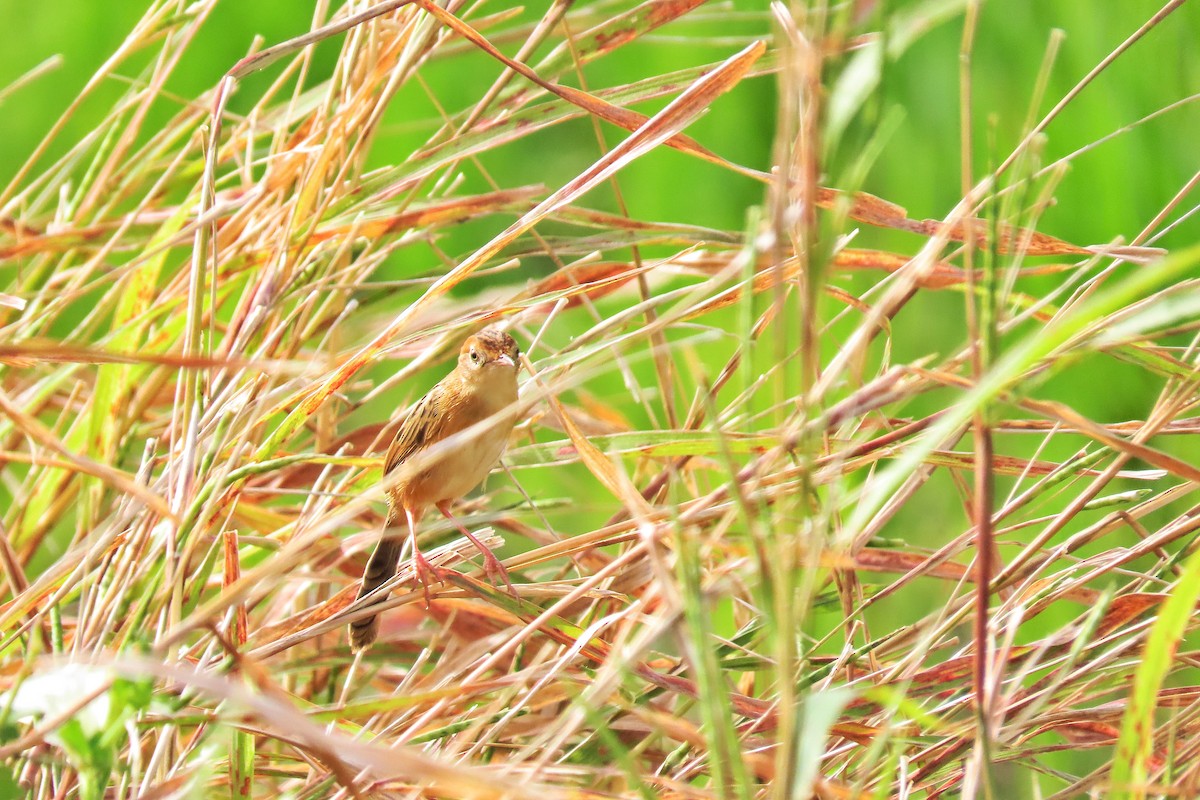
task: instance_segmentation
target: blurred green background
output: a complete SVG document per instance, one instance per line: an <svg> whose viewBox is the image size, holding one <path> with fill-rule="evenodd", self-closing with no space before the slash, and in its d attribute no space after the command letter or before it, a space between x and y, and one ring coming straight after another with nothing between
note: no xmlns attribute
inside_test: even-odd
<svg viewBox="0 0 1200 800"><path fill-rule="evenodd" d="M1073 160L1038 228L1079 245L1134 238L1196 172L1200 107L1185 101L1200 89L1200 4L1189 4L1169 18L1096 79L1048 128L1041 150L1043 164L1062 157L1172 104L1183 104ZM942 217L961 197L958 71L963 2L941 0L877 5L859 31L888 30L889 51L878 86L827 148L825 185L866 190L907 208L911 218ZM1111 4L1101 13L1091 4L1059 0L1034 4L985 3L974 50L976 150L974 167L979 173L1005 158L1026 129L1160 7L1149 0ZM0 12L10 23L0 29L0 87L55 56L62 61L39 78L0 97L0 180L8 182L88 80L140 19L145 4L132 0L104 5L86 0L0 1ZM619 175L624 197L635 217L741 231L750 207L765 201L763 185L664 148L637 161ZM731 4L714 3L585 67L586 86L598 89L725 58L773 29L765 4L744 0ZM311 3L220 2L166 87L177 98L199 98L243 55L309 30ZM754 77L723 97L687 133L732 162L768 170L778 102L774 76ZM1100 422L1144 418L1162 381L1112 358L1095 358L1044 383L1040 397L1061 400ZM578 120L523 139L488 156L486 166L501 187L541 184L555 189L591 163L599 153L591 121ZM897 318L892 346L896 362L960 348L966 335L960 292L921 292ZM395 98L370 157L372 167L395 163L423 144L440 122L429 97L410 85ZM466 108L494 81L499 67L485 56L471 53L448 62L431 62L421 73L440 103L450 111ZM939 476L924 491L918 519L900 515L894 525L912 540L934 545L967 523L957 491ZM73 115L33 175L93 129L123 88L114 81ZM923 240L910 234L864 227L854 245L914 254ZM500 223L487 219L463 225L439 245L453 257L469 252ZM616 374L590 380L588 390L631 413L634 425L643 425ZM248 77L240 87L232 109L248 108L278 73L278 67ZM1046 52L1056 29L1064 35L1040 105L1029 109ZM341 39L318 46L310 83L319 82L332 70ZM1200 221L1186 220L1155 244L1174 249L1196 241ZM859 188L850 176L881 126L888 134ZM416 256L378 279L409 277L438 267L431 254L425 264ZM1031 455L1040 437L1006 437L998 444L1001 452ZM846 273L833 282L859 295L879 276ZM616 211L614 193L602 186L586 199L594 207ZM831 59L825 85L834 86L855 55ZM936 410L945 397L929 396L904 409L913 415ZM167 101L155 107L146 128L165 122L177 108ZM1175 436L1160 446L1194 458L1199 449ZM389 399L356 413L362 422L387 413ZM468 170L466 190L487 191L487 185ZM706 352L715 365L729 353L719 342ZM1064 443L1043 456L1064 458L1076 444ZM540 16L548 3L528 5L525 17ZM532 272L550 269L533 257L525 265ZM624 133L605 128L608 147ZM831 353L839 344L835 330L824 348ZM1044 278L1047 291L1059 279Z"/></svg>
<svg viewBox="0 0 1200 800"><path fill-rule="evenodd" d="M880 119L890 111L900 110L903 118L862 187L906 207L914 217L943 216L959 197L958 66L962 2L935 2L878 4L895 24L918 11L947 8L943 23L923 33L885 67L882 84L831 151L826 182L835 184ZM1065 35L1038 116L1160 7L1158 2L1139 0L1097 7L1068 0L1030 4L985 3L975 50L975 121L981 144L992 127L995 149L978 148L977 170L1004 156L1020 138L1051 31L1059 28ZM141 0L101 3L84 0L0 0L0 12L9 23L0 29L0 87L48 59L60 56L61 64L32 83L4 96L0 109L0 179L8 180L97 68L114 52L145 9ZM1077 159L1057 192L1057 205L1047 212L1043 229L1068 240L1089 243L1133 236L1191 176L1196 167L1195 133L1200 129L1200 110L1190 103ZM1044 158L1051 161L1200 91L1200 8L1187 3L1084 90L1048 130ZM587 67L588 86L596 88L724 58L754 37L771 35L766 3L742 0L733 4L712 3L643 41L609 55ZM311 3L262 1L220 3L167 88L181 97L197 97L248 51L257 36L268 46L308 30ZM644 159L623 175L623 186L649 216L738 229L746 206L762 199L759 186L711 167L711 192L671 192L673 152L659 158ZM728 159L764 169L774 127L774 78L762 77L721 100L689 133ZM554 147L527 151L538 158L536 179L548 183L572 176L595 155L589 124L569 133L555 132ZM467 70L457 61L451 75L434 63L426 76L441 102L454 111L476 98L476 86L493 78L495 67L479 56ZM407 152L430 130L431 109L397 102L388 132L372 153L378 164ZM60 135L56 153L88 131L107 111L99 101L88 103ZM338 40L320 45L313 80L332 67ZM271 70L244 80L239 97L253 97L274 76ZM1192 223L1161 242L1168 247L1196 239L1197 225ZM872 232L887 245L913 244ZM531 3L527 15L540 14L547 3ZM511 168L524 172L529 166L516 157ZM829 78L844 63L834 60Z"/></svg>
<svg viewBox="0 0 1200 800"><path fill-rule="evenodd" d="M1188 100L1200 91L1200 3L1185 5L1090 84L1046 130L1039 160L1048 164L1173 104L1178 106L1073 160L1037 229L1079 245L1133 240L1200 168L1200 108ZM960 199L959 60L962 2L881 3L875 10L894 27L879 86L828 147L824 185L868 191L907 208L912 218L940 218ZM1021 138L1029 120L1039 118L1162 5L1148 0L1099 5L1071 0L985 4L974 51L975 173L1001 161ZM8 182L97 68L116 50L144 11L142 1L99 3L94 0L0 0L0 88L56 55L62 62L29 84L0 95L0 181ZM750 207L765 201L763 185L665 149L641 159L620 174L621 189L634 217L740 231ZM597 89L722 59L773 29L765 2L716 3L586 67L587 87ZM220 4L167 87L180 98L197 98L251 48L256 37L269 46L310 29L311 3L231 0ZM769 170L778 96L774 76L755 77L722 99L687 132L717 154L754 169ZM1144 418L1162 384L1161 379L1110 358L1093 358L1039 386L1039 398L1060 400L1101 423ZM593 125L582 119L524 139L487 158L487 166L501 187L542 184L555 189L597 158ZM962 294L922 291L894 322L893 361L956 351L965 339ZM943 470L891 525L910 542L933 547L968 524L958 492ZM395 163L420 146L439 124L434 106L411 85L395 99L371 155L371 166ZM453 112L478 98L499 72L494 62L476 54L447 63L433 63L421 72L441 104ZM115 85L91 98L65 126L40 168L80 139L109 111L104 102L120 95ZM911 235L865 227L854 245L914 254L923 241ZM452 256L467 252L497 221L467 224L440 246ZM1172 250L1196 243L1200 221L1190 218L1153 243ZM232 110L248 107L278 72L272 69L244 80ZM1064 35L1041 101L1030 109L1046 52L1056 29ZM850 181L859 159L881 128L889 132L859 187ZM319 46L311 81L319 81L332 69L340 39ZM1000 437L1000 453L1031 455L1040 437ZM837 275L836 284L858 295L878 280L878 275ZM615 374L588 384L602 402L625 391ZM1175 436L1155 444L1194 461L1200 447ZM915 617L939 601L931 592L914 591L910 610ZM616 211L616 200L606 186L587 198L591 206ZM915 32L904 20L932 15L943 9L940 24ZM944 397L928 397L904 410L914 415L936 410ZM832 59L826 85L832 87L853 56ZM164 122L174 110L162 102L148 124ZM1047 450L1042 457L1063 459L1077 443ZM716 364L729 350L717 344L707 353ZM623 136L609 127L603 132L610 147ZM1186 198L1169 218L1175 220L1195 202ZM532 3L526 15L539 17L548 3ZM467 189L486 190L483 181L469 175ZM387 412L362 408L363 422ZM1067 618L1049 613L1043 622L1051 627ZM410 268L380 278L412 277ZM592 484L579 469L579 490ZM558 493L580 496L561 485Z"/></svg>
<svg viewBox="0 0 1200 800"><path fill-rule="evenodd" d="M1039 160L1047 164L1175 103L1180 106L1074 159L1037 228L1079 245L1134 239L1196 172L1200 106L1187 100L1200 90L1200 5L1192 2L1171 16L1098 77L1047 129ZM861 188L905 207L913 218L943 217L961 197L958 68L962 23L961 0L858 5L868 11L857 31L887 30L889 53L878 85L835 139L828 141L824 184L840 188ZM985 3L974 50L974 76L977 175L1002 160L1020 139L1031 117L1037 119L1161 6L1151 0L1110 4L1099 13L1093 4L1061 0L1033 4ZM97 68L118 48L145 8L140 0L103 4L82 0L0 1L6 25L0 29L0 87L55 56L62 61L41 77L0 97L0 182L9 180ZM619 177L632 216L741 231L749 208L765 200L763 185L664 148L631 164ZM587 87L597 89L726 58L756 37L770 36L773 25L764 2L713 3L585 67ZM243 55L309 30L311 3L220 2L167 86L179 98L197 98ZM777 96L774 76L752 78L718 101L687 133L721 156L758 170L769 169ZM519 140L487 157L486 166L501 187L540 184L556 189L597 158L598 149L591 121L579 120ZM1109 359L1091 359L1080 371L1058 375L1043 387L1046 397L1062 400L1095 419L1111 421L1143 417L1160 383L1134 367ZM922 292L899 316L893 343L895 360L950 351L964 342L963 301L958 292ZM392 165L423 144L440 122L433 104L410 85L394 101L370 156L371 166ZM499 74L497 64L477 53L445 62L432 62L421 73L440 103L451 112L466 108ZM122 89L114 81L72 116L39 168L89 132ZM864 227L854 244L912 254L922 243L915 235ZM440 246L453 257L470 252L498 222L483 220L463 225ZM247 108L278 74L278 67L245 78L232 107ZM1064 35L1041 102L1030 109L1047 48L1057 30ZM1153 243L1176 249L1197 240L1200 221L1190 218ZM332 68L341 39L319 45L309 83L322 80ZM881 152L857 187L853 173L882 126ZM427 253L385 275L383 281L437 268ZM858 295L878 279L878 275L837 275L835 282ZM856 55L831 59L825 85L834 87ZM616 211L615 197L606 185L586 198L592 206ZM155 106L146 128L166 121L176 108L166 101ZM488 186L468 169L465 190L487 191ZM525 265L529 272L548 271L549 265L531 257ZM548 3L529 4L525 17L540 16ZM608 147L620 140L622 132L604 129ZM1052 276L1041 281L1047 291L1059 280ZM1176 440L1166 446L1190 451Z"/></svg>
<svg viewBox="0 0 1200 800"><path fill-rule="evenodd" d="M861 5L889 21L891 57L885 63L879 85L828 148L824 184L842 188L862 188L907 208L912 218L943 217L960 197L958 54L962 29L961 0ZM1104 6L1059 0L1034 4L985 3L974 53L977 173L1001 160L1021 138L1046 50L1055 29L1065 34L1041 104L1031 113L1038 118L1161 5L1147 0ZM0 87L55 56L62 62L34 81L0 97L0 181L8 182L92 74L119 45L145 9L140 0L101 4L84 0L0 1L0 11L9 24L0 29ZM1200 107L1187 103L1076 158L1058 188L1038 229L1080 245L1134 238L1196 171ZM1200 6L1186 4L1097 78L1048 128L1041 161L1051 162L1200 91ZM741 231L749 208L765 199L761 184L665 149L636 162L621 173L621 185L633 216ZM584 76L593 90L725 58L756 37L769 36L773 28L765 3L743 0L730 4L712 3L647 38L588 65ZM259 49L308 30L312 4L264 1L220 3L166 88L181 98L198 97L260 39ZM725 158L758 169L768 169L776 106L775 78L762 75L725 96L687 132ZM598 156L592 123L581 120L523 139L486 162L499 184L560 186ZM372 166L394 163L425 141L439 121L429 99L413 89L397 96L371 155ZM951 293L926 293L908 310L925 322L898 343L897 357L943 349L936 343L961 341L961 297ZM421 72L440 102L452 112L468 106L499 72L485 56L472 55L449 64L434 62ZM1084 413L1136 416L1147 388L1134 377L1113 375L1101 410L1090 391L1076 397ZM103 100L119 96L115 85L86 102L51 146L50 157L59 156L109 111ZM868 228L860 232L855 245L913 253L921 242L916 236ZM863 150L885 120L887 134L860 187L851 176ZM250 76L242 83L232 109L246 108L277 74L277 69ZM1189 219L1155 243L1174 249L1196 240L1200 222ZM332 69L340 38L319 45L311 81L319 81ZM458 242L444 243L451 256L469 248L480 232L466 225ZM607 186L587 198L594 207L616 209ZM868 286L877 276L847 276L838 280L853 292ZM826 85L833 86L851 57L831 60ZM167 120L173 109L160 102L147 127ZM940 24L911 28L907 19L939 18ZM540 15L548 3L532 3L525 16ZM620 131L604 130L609 147L620 139ZM876 30L869 16L858 30Z"/></svg>

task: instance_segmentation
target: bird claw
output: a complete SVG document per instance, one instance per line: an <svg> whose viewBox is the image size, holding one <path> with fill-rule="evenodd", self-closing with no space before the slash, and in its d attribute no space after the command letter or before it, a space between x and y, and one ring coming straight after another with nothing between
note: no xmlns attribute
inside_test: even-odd
<svg viewBox="0 0 1200 800"><path fill-rule="evenodd" d="M419 550L414 550L413 565L417 580L422 586L424 593L425 605L428 609L431 603L430 588L431 583L442 583L445 579L443 571L431 564Z"/></svg>
<svg viewBox="0 0 1200 800"><path fill-rule="evenodd" d="M481 549L484 559L484 564L485 574L494 586L496 583L495 579L498 574L502 578L509 591L515 599L519 599L519 595L509 576L508 572L490 549L485 547Z"/></svg>
<svg viewBox="0 0 1200 800"><path fill-rule="evenodd" d="M459 530L477 549L484 558L484 564L485 574L492 584L496 585L495 576L500 576L514 598L519 599L519 595L509 576L507 571L491 550L451 513L448 503L442 503L437 506L443 515L456 526Z"/></svg>

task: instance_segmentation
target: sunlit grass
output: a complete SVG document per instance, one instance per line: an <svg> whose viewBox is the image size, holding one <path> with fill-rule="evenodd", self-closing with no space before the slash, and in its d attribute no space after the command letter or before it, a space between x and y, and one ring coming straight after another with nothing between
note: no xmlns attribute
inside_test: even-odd
<svg viewBox="0 0 1200 800"><path fill-rule="evenodd" d="M889 19L780 6L736 17L760 34L713 35L713 9L691 2L552 4L545 15L421 1L335 9L308 36L248 55L202 98L158 94L212 5L159 0L63 119L103 84L125 87L104 122L52 161L51 134L0 195L0 554L4 575L0 798L232 796L783 798L1186 794L1200 784L1194 714L1199 684L1189 649L1195 468L1165 438L1196 433L1197 249L1166 253L1149 245L1182 216L1188 183L1143 232L1113 231L1110 242L1068 242L1040 228L1063 173L1041 167L1040 110L1064 98L1036 101L1020 145L983 174L964 160L961 202L940 220L911 219L900 201L859 192L892 129L887 120L851 154L837 138L880 88L879 31L906 32L900 52L946 12L932 6ZM501 467L458 514L504 557L520 597L486 583L474 546L437 520L421 527L425 554L458 572L426 594L402 564L374 647L355 658L344 636L365 557L382 527L381 457L405 408L446 371L461 339L488 323L511 330L529 359L521 390L527 406ZM762 188L740 231L637 216L623 173L666 148L683 164L674 192L715 168ZM717 101L774 80L778 103L747 124L775 126L771 163L741 164L688 131ZM1128 364L1158 392L1142 419L1092 418L1045 390L1057 374ZM690 36L708 61L614 86L592 86L583 67L666 35ZM378 146L387 110L404 91L422 92L435 112L411 123L430 137L399 155ZM561 162L528 157L545 134L584 122L589 165L556 182ZM951 297L956 337L914 353L908 330L935 324L906 311ZM472 104L447 104L423 76L460 65ZM312 46L340 47L332 76L312 78ZM243 111L229 105L257 69L272 78ZM982 132L963 126L963 152L995 155ZM878 235L912 233L911 250L881 250ZM964 57L989 32L965 15ZM836 155L854 185L831 186L826 163ZM161 129L144 123L163 103L175 111Z"/></svg>

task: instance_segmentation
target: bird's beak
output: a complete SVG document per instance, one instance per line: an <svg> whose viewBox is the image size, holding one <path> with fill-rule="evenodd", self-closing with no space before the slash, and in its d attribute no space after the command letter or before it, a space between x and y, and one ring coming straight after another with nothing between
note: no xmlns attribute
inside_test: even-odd
<svg viewBox="0 0 1200 800"><path fill-rule="evenodd" d="M515 367L515 363L511 356L507 354L500 354L493 362L497 364Z"/></svg>

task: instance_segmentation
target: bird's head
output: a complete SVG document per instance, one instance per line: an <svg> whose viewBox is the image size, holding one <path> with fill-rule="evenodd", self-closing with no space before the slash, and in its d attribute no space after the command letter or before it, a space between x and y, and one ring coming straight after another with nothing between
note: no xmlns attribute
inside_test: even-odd
<svg viewBox="0 0 1200 800"><path fill-rule="evenodd" d="M508 334L495 328L487 328L469 337L462 346L458 362L460 369L470 374L480 371L490 372L494 370L510 371L515 376L518 368L519 348L515 340Z"/></svg>

